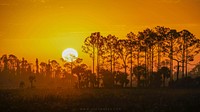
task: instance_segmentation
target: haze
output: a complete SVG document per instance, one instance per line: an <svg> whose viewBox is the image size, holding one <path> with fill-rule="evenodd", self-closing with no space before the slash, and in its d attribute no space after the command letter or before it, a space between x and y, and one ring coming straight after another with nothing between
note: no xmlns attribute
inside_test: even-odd
<svg viewBox="0 0 200 112"><path fill-rule="evenodd" d="M120 38L123 38L131 31L135 33L142 31L147 27L152 28L158 26L163 26L178 29L176 30L188 29L192 33L198 37L200 36L199 28L200 26L200 12L199 14L200 6L200 0L116 0L53 0L0 0L0 49L0 55L7 54L14 54L20 58L24 57L29 60L34 61L36 57L40 60L46 61L49 59L54 59L58 60L61 58L61 54L64 49L69 47L74 48L79 52L81 58L89 59L88 55L81 52L82 51L81 46L83 45L84 39L92 33L97 31L106 36L109 34L113 34Z"/></svg>

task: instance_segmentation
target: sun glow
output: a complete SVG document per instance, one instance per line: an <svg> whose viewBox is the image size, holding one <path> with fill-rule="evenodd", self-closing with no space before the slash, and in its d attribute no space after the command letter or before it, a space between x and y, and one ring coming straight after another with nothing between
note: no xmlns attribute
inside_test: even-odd
<svg viewBox="0 0 200 112"><path fill-rule="evenodd" d="M65 61L70 62L71 62L75 61L78 57L78 53L75 49L71 48L69 48L65 49L62 53L62 57Z"/></svg>

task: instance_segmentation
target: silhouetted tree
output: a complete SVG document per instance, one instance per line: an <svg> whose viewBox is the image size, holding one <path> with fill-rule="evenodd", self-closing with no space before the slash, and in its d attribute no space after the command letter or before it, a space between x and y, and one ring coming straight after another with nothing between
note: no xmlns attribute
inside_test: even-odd
<svg viewBox="0 0 200 112"><path fill-rule="evenodd" d="M82 46L83 50L83 52L87 53L92 58L93 62L93 72L94 74L95 59L95 55L96 53L97 63L97 78L99 84L99 71L100 63L99 64L100 60L100 56L103 51L101 50L101 46L102 47L104 43L103 42L104 39L103 38L100 34L100 32L94 32L96 33L92 33L91 36L87 37L84 42L84 45ZM98 83L98 88L99 86L99 85Z"/></svg>
<svg viewBox="0 0 200 112"><path fill-rule="evenodd" d="M17 68L15 68L17 64L17 60L18 60L16 56L12 54L11 53L8 57L9 65L9 70L11 73L11 74L15 75L15 69Z"/></svg>
<svg viewBox="0 0 200 112"><path fill-rule="evenodd" d="M157 69L158 71L161 67L161 64L162 60L161 60L164 55L165 57L166 51L167 53L166 43L167 39L167 35L170 30L171 29L164 27L159 26L155 27L155 28L157 36L156 38L157 50L157 58L158 56L157 61L158 65L157 63L158 66Z"/></svg>
<svg viewBox="0 0 200 112"><path fill-rule="evenodd" d="M180 36L182 40L182 76L183 78L185 74L187 78L187 73L188 63L189 61L193 61L194 56L198 54L200 51L200 40L198 39L196 39L196 38L192 33L187 30L183 30L180 32Z"/></svg>
<svg viewBox="0 0 200 112"><path fill-rule="evenodd" d="M158 74L162 76L163 78L163 85L165 88L165 80L166 78L170 78L170 69L167 67L162 67L158 70Z"/></svg>
<svg viewBox="0 0 200 112"><path fill-rule="evenodd" d="M3 74L8 74L9 70L8 69L8 59L6 54L1 57L1 61L2 61L4 65L3 66Z"/></svg>
<svg viewBox="0 0 200 112"><path fill-rule="evenodd" d="M55 60L51 60L50 62L52 69L52 75L51 73L52 77L52 78L56 78L59 77L55 75L57 75L56 72L57 71L59 67L59 63Z"/></svg>
<svg viewBox="0 0 200 112"><path fill-rule="evenodd" d="M140 87L141 85L141 76L143 79L143 85L145 85L144 82L145 84L146 76L147 78L145 71L146 73L146 69L144 64L143 66L136 66L133 68L133 72L137 79L137 86Z"/></svg>
<svg viewBox="0 0 200 112"><path fill-rule="evenodd" d="M106 88L110 88L114 87L114 75L115 74L111 73L111 71L103 69L101 69L100 73L102 74L103 86Z"/></svg>
<svg viewBox="0 0 200 112"><path fill-rule="evenodd" d="M167 47L169 48L168 52L169 51L170 65L170 72L171 70L170 77L171 82L173 79L173 67L174 53L177 52L177 53L180 51L176 51L180 49L174 49L174 45L175 47L179 46L174 44L178 43L180 43L176 41L178 40L179 42L178 36L179 38L179 34L176 30L172 29L168 32L167 37L168 40L170 40L166 43L168 43Z"/></svg>
<svg viewBox="0 0 200 112"><path fill-rule="evenodd" d="M36 79L35 75L31 75L29 76L30 86L32 88L34 88L33 83L33 82L37 80Z"/></svg>
<svg viewBox="0 0 200 112"><path fill-rule="evenodd" d="M36 74L39 74L39 68L38 59L36 57Z"/></svg>
<svg viewBox="0 0 200 112"><path fill-rule="evenodd" d="M109 35L105 38L104 39L104 47L103 45L104 49L103 47L104 53L102 55L104 56L101 58L106 59L107 59L110 64L110 69L111 73L112 73L114 69L113 65L115 64L116 56L116 50L117 42L118 38L113 35Z"/></svg>
<svg viewBox="0 0 200 112"><path fill-rule="evenodd" d="M20 81L19 86L19 88L24 88L25 84L25 82L24 81Z"/></svg>
<svg viewBox="0 0 200 112"><path fill-rule="evenodd" d="M87 68L87 65L85 64L80 64L82 65L75 66L72 71L73 71L73 73L77 75L78 79L78 88L82 88L84 86L82 85L83 83L81 82L85 82L84 81L83 77L84 79L84 74Z"/></svg>
<svg viewBox="0 0 200 112"><path fill-rule="evenodd" d="M47 64L45 62L41 62L40 65L40 74L41 74L45 76L46 76L47 68Z"/></svg>
<svg viewBox="0 0 200 112"><path fill-rule="evenodd" d="M156 88L161 86L162 82L162 78L160 74L157 72L153 72L152 74L151 72L150 79L150 87L156 87Z"/></svg>
<svg viewBox="0 0 200 112"><path fill-rule="evenodd" d="M138 66L139 64L139 55L141 44L139 43L139 39L137 39L137 37L134 33L130 32L131 33L127 34L127 36L130 46L129 45L130 49L130 87L132 87L132 82L133 72L132 74L133 70L133 55L134 49L138 49L138 59L137 57L138 61Z"/></svg>
<svg viewBox="0 0 200 112"><path fill-rule="evenodd" d="M130 52L128 40L124 39L120 39L119 41L118 39L117 46L118 44L117 48L117 52L119 56L123 63L123 65L122 65L124 69L124 74L127 74L127 66L128 68L127 63L128 57L130 54Z"/></svg>

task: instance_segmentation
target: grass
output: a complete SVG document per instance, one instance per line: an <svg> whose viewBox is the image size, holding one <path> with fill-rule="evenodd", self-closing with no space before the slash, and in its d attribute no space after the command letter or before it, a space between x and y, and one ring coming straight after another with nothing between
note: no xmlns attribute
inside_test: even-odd
<svg viewBox="0 0 200 112"><path fill-rule="evenodd" d="M136 89L20 89L0 90L0 109L3 112L79 112L77 111L84 112L124 112L128 111L139 112L172 112L179 111L177 112L199 111L200 101L200 90L196 89L140 89L134 88Z"/></svg>

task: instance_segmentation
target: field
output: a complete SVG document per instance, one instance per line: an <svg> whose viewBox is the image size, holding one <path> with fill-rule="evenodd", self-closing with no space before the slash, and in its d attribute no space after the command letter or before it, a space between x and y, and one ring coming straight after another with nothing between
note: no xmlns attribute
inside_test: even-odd
<svg viewBox="0 0 200 112"><path fill-rule="evenodd" d="M200 90L196 89L166 89L168 88L162 89L139 89L135 88L133 89L20 89L0 90L0 111L3 112L130 112L189 112L195 111L196 112L200 111Z"/></svg>

